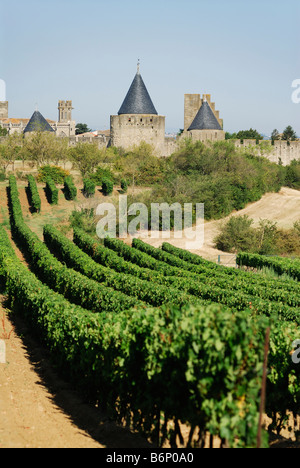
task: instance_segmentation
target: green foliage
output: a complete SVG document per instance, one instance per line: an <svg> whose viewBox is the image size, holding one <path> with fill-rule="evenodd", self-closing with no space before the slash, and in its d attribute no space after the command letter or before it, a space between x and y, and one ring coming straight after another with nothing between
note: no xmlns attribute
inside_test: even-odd
<svg viewBox="0 0 300 468"><path fill-rule="evenodd" d="M254 220L245 215L237 215L229 218L229 220L221 225L219 233L214 240L216 249L231 253L236 253L242 251L264 255L285 254L296 254L300 252L300 233L297 229L297 222L293 229L278 229L277 224L267 220L260 220L257 228L252 226Z"/></svg>
<svg viewBox="0 0 300 468"><path fill-rule="evenodd" d="M174 276L163 276L164 271L151 268L141 267L117 255L115 251L106 248L97 241L78 229L74 229L74 242L85 252L93 258L96 262L109 267L117 271L135 276L157 284L167 286L193 296L200 300L224 304L238 310L249 309L250 305L255 312L264 312L270 308L270 302L278 301L288 305L279 307L276 303L272 304L273 308L284 317L295 317L295 312L291 309L300 305L300 294L285 288L279 291L274 288L274 284L270 281L266 284L260 279L245 284L244 274L228 276L228 270L221 268L213 263L202 261L200 269L181 261L172 255L168 255L168 250L161 251L158 249L150 250L154 257L144 254L149 266L154 261L160 268L160 263L168 262L175 267L164 273ZM177 275L180 269L186 268L186 277ZM61 251L61 246L53 246L53 250ZM133 255L137 249L133 247L128 249ZM135 256L129 258L134 262ZM169 293L166 292L166 299ZM164 248L168 244L163 244Z"/></svg>
<svg viewBox="0 0 300 468"><path fill-rule="evenodd" d="M218 235L214 240L216 248L222 251L228 252L232 252L240 250L251 251L256 240L256 236L255 231L252 226L253 220L246 215L239 216L232 216L221 229L221 231Z"/></svg>
<svg viewBox="0 0 300 468"><path fill-rule="evenodd" d="M74 167L81 173L82 178L85 178L94 172L98 165L101 161L102 157L102 153L96 144L93 144L85 142L79 142L73 147L69 148L69 157L72 162Z"/></svg>
<svg viewBox="0 0 300 468"><path fill-rule="evenodd" d="M134 309L116 314L91 314L67 301L40 282L14 255L8 246L4 246L0 234L0 250L1 272L4 278L12 308L22 313L50 349L55 360L79 387L87 392L90 399L100 399L115 417L124 418L127 422L143 431L145 435L154 437L159 427L160 415L167 421L173 420L178 428L178 420L188 421L192 427L198 427L204 435L207 431L227 440L229 446L254 446L257 427L263 348L262 333L266 324L261 320L253 322L244 314L233 316L230 311L217 307L166 307L159 309ZM160 445L173 434L164 425Z"/></svg>
<svg viewBox="0 0 300 468"><path fill-rule="evenodd" d="M58 261L39 238L29 230L24 222L15 177L9 179L9 201L13 234L35 275L18 259L3 228L0 227L0 274L11 308L22 314L50 349L52 357L68 377L94 402L98 401L117 420L127 423L161 446L167 440L176 447L176 436L181 437L179 422L190 426L190 436L197 432L200 446L207 433L220 437L230 447L255 447L256 443L266 328L271 328L267 381L266 413L272 420L271 427L279 431L284 425L286 413L299 414L299 365L294 364L290 355L293 341L299 338L299 289L294 281L269 280L244 271L222 267L202 259L195 255L164 243L163 249L153 248L138 240L129 246L116 239L105 238L106 249L82 235L82 246L86 245L99 261L110 266L98 269L96 264L55 229L49 226L45 227L45 233L55 252L70 260L70 265L84 269L86 274L92 274L92 269L112 281L123 282L124 287L151 288L154 296L161 280L175 285L170 296L176 301L176 287L183 297L184 288L204 288L212 294L220 288L224 291L223 297L234 297L238 290L251 298L250 286L258 301L262 293L274 296L271 302L261 301L260 311L250 307L243 310L219 304L210 304L208 300L178 304L165 304L159 307L148 307L143 303L90 279ZM131 263L146 262L141 277L152 274L151 281L138 281L138 267L130 267L126 255ZM294 308L284 308L284 301L288 302L287 291L295 304ZM116 268L127 273L116 275Z"/></svg>
<svg viewBox="0 0 300 468"><path fill-rule="evenodd" d="M142 141L139 145L135 145L131 151L127 152L122 156L116 159L115 164L115 168L122 173L122 177L129 181L131 186L140 185L146 185L144 186L153 185L162 181L164 172L165 164L164 158L159 158L154 154L154 150L152 146Z"/></svg>
<svg viewBox="0 0 300 468"><path fill-rule="evenodd" d="M283 132L282 139L288 141L294 141L298 138L297 137L296 133L290 125L288 126L287 126Z"/></svg>
<svg viewBox="0 0 300 468"><path fill-rule="evenodd" d="M197 302L195 298L190 297L186 294L180 292L173 288L157 284L137 278L133 278L130 274L116 272L111 269L97 263L77 246L58 231L52 226L45 225L44 228L44 240L50 251L69 267L96 281L100 282L107 286L137 298L151 305L156 306L166 303L176 303L180 305L190 302Z"/></svg>
<svg viewBox="0 0 300 468"><path fill-rule="evenodd" d="M121 184L120 182L121 188L124 193L127 192L128 186L128 184L126 180L125 179L121 179Z"/></svg>
<svg viewBox="0 0 300 468"><path fill-rule="evenodd" d="M286 172L286 185L294 189L300 190L300 161L298 160L294 160L285 168Z"/></svg>
<svg viewBox="0 0 300 468"><path fill-rule="evenodd" d="M67 176L64 180L64 190L65 198L68 200L75 200L77 196L77 189L75 185L74 184L73 179L71 176Z"/></svg>
<svg viewBox="0 0 300 468"><path fill-rule="evenodd" d="M73 228L79 228L90 234L92 234L96 235L96 223L94 213L94 209L92 208L83 208L80 210L73 210L69 218L70 226Z"/></svg>
<svg viewBox="0 0 300 468"><path fill-rule="evenodd" d="M21 154L23 160L26 159L34 162L37 166L50 165L52 164L57 165L62 161L66 161L68 153L68 144L69 140L67 138L57 137L54 132L48 132L41 131L37 132L33 132L23 140Z"/></svg>
<svg viewBox="0 0 300 468"><path fill-rule="evenodd" d="M50 204L57 205L58 203L58 196L59 192L57 187L56 187L55 183L51 177L47 177L46 180L46 184L45 191L47 199Z"/></svg>
<svg viewBox="0 0 300 468"><path fill-rule="evenodd" d="M102 183L103 179L107 179L113 181L111 182L115 182L115 177L113 173L109 168L106 168L99 166L96 169L96 171L90 174L89 173L89 178L94 182L96 186L102 186Z"/></svg>
<svg viewBox="0 0 300 468"><path fill-rule="evenodd" d="M36 234L32 232L24 222L16 182L14 177L10 177L9 191L11 211L11 228L21 250L34 271L40 280L59 293L63 293L69 300L83 307L95 312L111 311L118 312L132 307L138 303L137 298L132 298L122 293L106 287L86 277L75 271L70 270L59 262L49 251L45 245Z"/></svg>
<svg viewBox="0 0 300 468"><path fill-rule="evenodd" d="M112 194L113 190L113 182L109 179L105 178L103 179L102 180L102 191L103 195L107 196Z"/></svg>
<svg viewBox="0 0 300 468"><path fill-rule="evenodd" d="M64 179L68 176L70 176L70 172L66 170L61 167L57 166L53 166L47 165L40 168L39 169L37 179L38 182L46 182L47 178L51 178L54 182L56 184L62 185L64 183Z"/></svg>
<svg viewBox="0 0 300 468"><path fill-rule="evenodd" d="M84 196L88 198L94 196L95 194L95 183L90 179L84 179L84 183L83 190Z"/></svg>
<svg viewBox="0 0 300 468"><path fill-rule="evenodd" d="M256 268L269 267L273 269L277 274L282 275L285 273L294 278L298 281L300 281L300 259L292 259L277 257L270 257L262 255L246 253L241 251L237 257L237 263L240 265L246 265L250 267Z"/></svg>
<svg viewBox="0 0 300 468"><path fill-rule="evenodd" d="M143 202L150 208L150 203L159 203L166 202L170 204L177 202L181 204L188 203L204 203L205 209L205 219L218 219L229 215L232 211L244 208L248 203L259 200L265 192L278 192L284 183L284 173L283 168L263 157L257 156L255 148L250 147L244 150L238 149L231 140L213 143L206 145L199 141L194 143L186 139L177 152L165 161L163 174L158 185L153 187L151 192L135 197L137 202Z"/></svg>
<svg viewBox="0 0 300 468"><path fill-rule="evenodd" d="M228 139L237 139L241 140L248 139L254 139L258 141L261 140L263 140L263 137L257 130L250 128L250 130L243 130L236 133L229 134L231 133L227 132L226 133L225 138Z"/></svg>
<svg viewBox="0 0 300 468"><path fill-rule="evenodd" d="M36 181L33 175L31 174L30 173L27 177L28 180L27 193L28 198L32 213L33 212L40 212L41 208L41 201L37 186Z"/></svg>
<svg viewBox="0 0 300 468"><path fill-rule="evenodd" d="M3 128L2 127L0 124L0 135L1 137L9 135L8 134L8 133L7 129Z"/></svg>
<svg viewBox="0 0 300 468"><path fill-rule="evenodd" d="M77 123L75 129L75 134L77 135L85 133L91 132L91 129L86 125L88 124L81 123Z"/></svg>

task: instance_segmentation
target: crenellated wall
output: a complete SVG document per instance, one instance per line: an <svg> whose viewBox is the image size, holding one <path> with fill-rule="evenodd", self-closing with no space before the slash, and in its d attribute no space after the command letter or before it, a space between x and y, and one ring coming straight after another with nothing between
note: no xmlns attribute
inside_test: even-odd
<svg viewBox="0 0 300 468"><path fill-rule="evenodd" d="M254 139L246 139L242 141L238 140L234 140L235 145L240 148L246 148L250 146L256 147L258 155L262 155L266 157L271 161L277 163L281 163L285 166L290 164L292 160L300 160L300 140L293 141L289 142L282 140L275 140L273 145L271 140L261 140L257 143ZM263 150L260 149L262 146Z"/></svg>

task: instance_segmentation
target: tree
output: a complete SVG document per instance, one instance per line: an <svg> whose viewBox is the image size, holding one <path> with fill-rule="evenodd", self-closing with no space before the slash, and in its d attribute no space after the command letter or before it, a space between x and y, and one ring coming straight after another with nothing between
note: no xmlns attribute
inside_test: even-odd
<svg viewBox="0 0 300 468"><path fill-rule="evenodd" d="M279 133L277 129L275 129L272 131L271 138L272 142L276 141L274 140L279 140L280 138L280 137Z"/></svg>
<svg viewBox="0 0 300 468"><path fill-rule="evenodd" d="M243 130L238 132L237 134L237 138L240 139L250 139L263 140L263 137L257 130L250 128L250 130Z"/></svg>
<svg viewBox="0 0 300 468"><path fill-rule="evenodd" d="M220 232L214 240L216 248L223 251L227 252L234 253L241 251L245 251L252 252L256 242L256 235L255 230L252 226L253 220L248 217L248 215L239 215L230 217L228 221L222 226Z"/></svg>
<svg viewBox="0 0 300 468"><path fill-rule="evenodd" d="M8 134L8 133L7 129L2 128L0 124L0 136L7 136Z"/></svg>
<svg viewBox="0 0 300 468"><path fill-rule="evenodd" d="M241 139L239 140L248 139L263 140L263 136L256 130L251 128L248 130L240 130L242 131L232 133L232 134L228 132L225 133L225 138L226 140L231 139Z"/></svg>
<svg viewBox="0 0 300 468"><path fill-rule="evenodd" d="M91 130L92 129L88 128L87 124L79 123L78 123L75 128L75 134L77 135L89 132L91 132Z"/></svg>
<svg viewBox="0 0 300 468"><path fill-rule="evenodd" d="M282 138L283 140L290 141L294 141L298 138L297 137L296 133L290 125L288 126L287 126L283 133Z"/></svg>
<svg viewBox="0 0 300 468"><path fill-rule="evenodd" d="M3 171L5 173L7 169L10 164L14 164L14 161L19 158L21 154L22 144L22 135L16 134L18 133L14 133L8 136L5 140L0 146L0 164Z"/></svg>
<svg viewBox="0 0 300 468"><path fill-rule="evenodd" d="M52 163L57 164L61 160L65 161L67 153L68 147L68 140L64 138L58 137L57 138L55 134L47 132L34 132L30 135L26 136L23 147L22 152L24 152L24 158L35 162L38 167L42 165L48 165Z"/></svg>
<svg viewBox="0 0 300 468"><path fill-rule="evenodd" d="M80 171L82 178L85 178L93 173L100 162L102 162L103 154L96 144L92 144L87 142L80 142L74 147L69 149L69 155L74 167Z"/></svg>

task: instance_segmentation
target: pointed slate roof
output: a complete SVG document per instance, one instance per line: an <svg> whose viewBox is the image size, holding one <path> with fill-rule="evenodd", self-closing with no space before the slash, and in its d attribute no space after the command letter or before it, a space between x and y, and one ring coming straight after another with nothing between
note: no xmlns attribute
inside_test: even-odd
<svg viewBox="0 0 300 468"><path fill-rule="evenodd" d="M223 130L207 101L204 101L198 112L195 117L191 125L188 129L189 131L192 130L202 130L206 129L213 130Z"/></svg>
<svg viewBox="0 0 300 468"><path fill-rule="evenodd" d="M33 114L27 125L24 130L24 133L37 131L43 131L54 132L54 131L50 125L40 112L36 110Z"/></svg>
<svg viewBox="0 0 300 468"><path fill-rule="evenodd" d="M138 70L128 92L118 113L118 115L125 114L158 114L153 104L149 94L142 78Z"/></svg>

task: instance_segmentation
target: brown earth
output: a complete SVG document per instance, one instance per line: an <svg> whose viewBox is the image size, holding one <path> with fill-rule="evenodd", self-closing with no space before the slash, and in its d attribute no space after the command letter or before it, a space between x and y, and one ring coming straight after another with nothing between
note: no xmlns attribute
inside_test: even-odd
<svg viewBox="0 0 300 468"><path fill-rule="evenodd" d="M5 363L0 363L0 448L130 448L149 447L148 441L109 420L101 410L85 403L72 387L57 374L50 361L49 354L32 335L26 324L5 308L5 297L1 296L0 319L0 338L5 344ZM261 201L251 205L241 211L258 220L262 218L277 219L287 227L299 218L300 192L284 189L278 194L267 194ZM63 223L75 206L90 204L78 193L79 202L75 204L65 200L61 192L58 207L50 207L40 189L42 200L42 213L37 215L30 214L24 184L20 186L20 197L24 212L24 216L31 228L41 235L43 222ZM208 258L219 254L211 245L220 222L205 223L205 245L197 252ZM0 183L0 221L8 228L9 222L7 207L6 184ZM272 443L272 447L299 448L299 444L292 441L286 433ZM102 194L97 194L97 203L102 198ZM161 241L152 241L153 245L160 245ZM19 258L24 261L21 253L17 250ZM180 246L178 240L173 244Z"/></svg>
<svg viewBox="0 0 300 468"><path fill-rule="evenodd" d="M220 251L214 247L214 240L217 235L222 224L228 220L230 216L247 215L254 220L253 226L257 226L261 219L266 219L277 223L278 228L282 228L287 229L292 227L295 222L300 220L300 191L284 187L277 193L266 193L259 201L250 204L240 211L234 212L229 216L220 220L208 221L204 222L204 242L202 246L192 251L197 254L216 263L219 259L221 263L230 265L235 264L235 255L230 254ZM186 238L176 239L173 233L169 233L169 237L165 240L175 246L185 249L187 244ZM158 240L148 237L143 240L148 243L158 248L163 241L159 233L155 233L159 236ZM192 230L187 229L187 233Z"/></svg>

